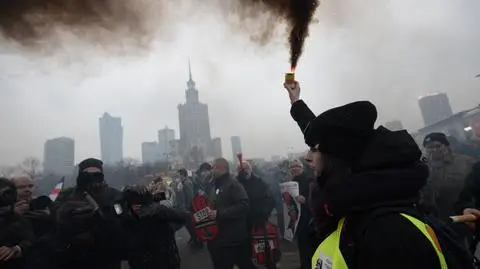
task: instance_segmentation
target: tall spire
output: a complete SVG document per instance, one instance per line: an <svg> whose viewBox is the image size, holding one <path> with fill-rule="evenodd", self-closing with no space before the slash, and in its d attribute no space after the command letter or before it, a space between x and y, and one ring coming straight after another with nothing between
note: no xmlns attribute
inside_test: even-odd
<svg viewBox="0 0 480 269"><path fill-rule="evenodd" d="M191 66L190 58L188 59L188 63L189 77L189 81L193 81L192 77Z"/></svg>
<svg viewBox="0 0 480 269"><path fill-rule="evenodd" d="M191 67L190 59L188 59L188 66L189 76L189 80L187 81L187 85L189 90L194 90L195 88L195 82L193 81Z"/></svg>

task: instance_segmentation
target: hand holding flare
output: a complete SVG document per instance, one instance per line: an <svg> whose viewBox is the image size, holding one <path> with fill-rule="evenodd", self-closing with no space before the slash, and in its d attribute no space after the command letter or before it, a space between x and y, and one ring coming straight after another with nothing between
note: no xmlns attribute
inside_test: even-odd
<svg viewBox="0 0 480 269"><path fill-rule="evenodd" d="M295 79L295 68L292 67L290 73L285 73L285 78L284 87L287 91L292 104L300 99L300 88L299 84Z"/></svg>

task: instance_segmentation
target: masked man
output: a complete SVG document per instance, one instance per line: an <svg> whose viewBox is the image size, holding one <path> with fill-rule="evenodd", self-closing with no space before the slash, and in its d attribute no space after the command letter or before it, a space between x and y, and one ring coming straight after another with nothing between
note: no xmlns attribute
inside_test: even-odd
<svg viewBox="0 0 480 269"><path fill-rule="evenodd" d="M120 269L120 262L127 247L123 239L120 218L115 210L115 206L122 196L121 192L108 187L104 180L103 167L102 161L91 158L79 163L78 170L77 185L73 188L62 192L56 200L56 217L58 225L57 243L56 268L87 269Z"/></svg>

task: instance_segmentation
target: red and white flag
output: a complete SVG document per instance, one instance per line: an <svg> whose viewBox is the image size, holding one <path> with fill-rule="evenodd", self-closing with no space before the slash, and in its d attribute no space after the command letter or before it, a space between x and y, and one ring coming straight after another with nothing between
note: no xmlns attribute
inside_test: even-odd
<svg viewBox="0 0 480 269"><path fill-rule="evenodd" d="M64 177L61 178L61 179L54 188L51 192L49 196L49 198L53 201L55 201L63 189L64 181Z"/></svg>

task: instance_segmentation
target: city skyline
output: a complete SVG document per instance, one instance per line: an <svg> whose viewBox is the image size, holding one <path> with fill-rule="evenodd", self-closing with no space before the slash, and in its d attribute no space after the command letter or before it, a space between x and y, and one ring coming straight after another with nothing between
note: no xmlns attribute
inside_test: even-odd
<svg viewBox="0 0 480 269"><path fill-rule="evenodd" d="M137 159L142 162L151 163L162 161L170 162L169 158L172 153L171 142L181 142L176 136L176 131L165 125L165 127L157 131L157 141L145 141L141 143L141 156ZM119 144L120 139L123 146L123 127L121 121L121 117L112 117L108 112L104 112L101 118L99 118L99 130L102 134L101 128L113 129L113 133L117 132L118 139L116 143ZM219 136L211 139L211 154L210 158L224 157L223 152L222 140ZM229 140L232 152L231 161L236 162L237 158L236 154L243 151L241 139L239 136L231 136ZM52 154L47 154L47 144L54 141L67 139L72 140L74 145L74 140L67 137L57 137L59 138L50 139L45 142L45 147L43 155L43 167L54 167L51 160L47 160L46 156ZM385 127L394 131L403 129L403 125L401 121L397 120L393 120L383 123ZM432 93L426 97L435 97L440 96L442 100L439 100L442 104L449 100L447 95L443 93ZM194 86L196 84L192 79L190 67L189 65L189 79L186 83ZM304 152L301 150L296 151L291 148L283 156L289 156L298 152ZM278 154L273 154L269 156L260 156L264 159L270 159ZM165 146L160 147L160 140L168 144L164 153ZM105 164L112 165L119 161L113 162L106 161L101 158ZM125 158L133 158L129 156L123 156L122 160ZM63 168L47 168L47 170L58 169ZM418 100L424 99L425 96L420 96ZM73 159L76 165L79 160ZM252 158L260 158L256 156L248 156ZM446 114L450 108L448 105ZM198 98L198 93L195 98ZM430 126L426 125L423 128ZM66 162L69 162L69 157ZM194 87L191 89L197 89Z"/></svg>

